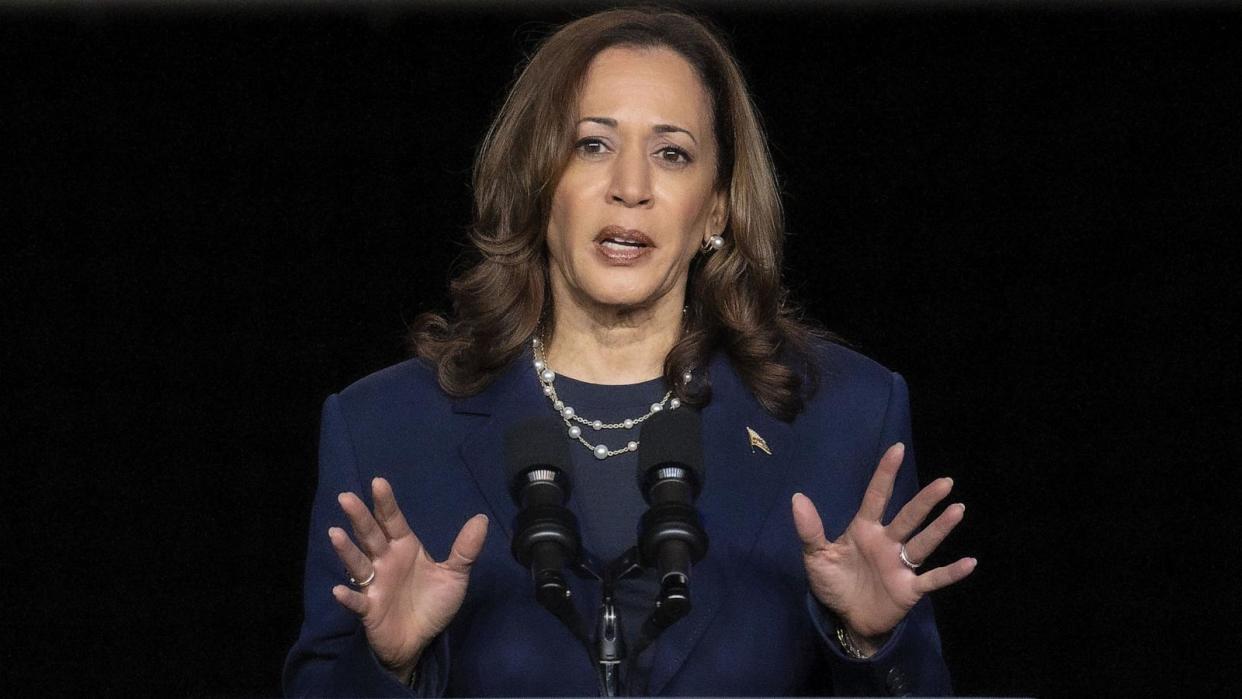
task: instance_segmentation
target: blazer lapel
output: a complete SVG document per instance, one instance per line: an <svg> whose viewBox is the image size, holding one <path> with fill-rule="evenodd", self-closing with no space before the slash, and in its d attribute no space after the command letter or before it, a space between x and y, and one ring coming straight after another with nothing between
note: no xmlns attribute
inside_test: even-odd
<svg viewBox="0 0 1242 699"><path fill-rule="evenodd" d="M489 418L459 446L459 453L478 489L490 507L493 522L501 527L507 540L512 540L512 523L517 513L517 508L509 493L505 472L504 435L511 425L524 418L549 409L530 364L530 353L527 349L513 361L511 365L493 384L478 394L455 401L453 408L455 413L483 416Z"/></svg>
<svg viewBox="0 0 1242 699"><path fill-rule="evenodd" d="M760 530L775 506L787 506L784 496L796 445L791 426L766 412L733 370L723 354L718 354L709 367L714 397L702 412L705 466L704 485L697 503L710 544L704 558L691 572L692 613L668 629L655 644L648 690L651 695L659 694L685 662L720 609L733 583L733 572L747 563ZM757 630L734 630L743 634Z"/></svg>

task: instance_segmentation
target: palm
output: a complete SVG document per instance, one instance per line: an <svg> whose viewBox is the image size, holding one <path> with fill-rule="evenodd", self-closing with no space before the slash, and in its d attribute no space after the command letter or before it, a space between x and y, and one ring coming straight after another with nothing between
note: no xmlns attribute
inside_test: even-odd
<svg viewBox="0 0 1242 699"><path fill-rule="evenodd" d="M338 601L360 617L370 644L378 659L390 669L406 668L414 663L427 644L449 624L464 600L471 564L478 555L486 533L486 518L477 516L468 522L459 534L447 561L436 563L409 527L394 500L391 488L383 478L372 482L376 510L374 518L360 500L350 492L338 499L351 521L358 543L357 547L341 529L333 528L329 534L337 554L355 579L364 580L374 572L371 582L358 591L337 585L332 591Z"/></svg>
<svg viewBox="0 0 1242 699"><path fill-rule="evenodd" d="M803 558L811 591L820 602L837 614L854 634L867 638L879 637L892 629L924 594L962 579L974 569L974 559L961 559L953 564L918 575L900 560L901 543L907 540L908 557L916 562L925 560L962 518L963 506L953 505L915 537L909 538L935 505L947 495L953 483L948 479L940 479L928 485L906 504L890 524L880 522L904 454L904 446L899 443L885 453L868 488L858 513L841 536L834 541L827 540L818 514L810 500L800 494L795 496L793 506L795 525L803 544Z"/></svg>
<svg viewBox="0 0 1242 699"><path fill-rule="evenodd" d="M895 626L921 596L913 591L912 580L916 576L899 560L899 545L887 540L881 529L856 519L839 539L812 553L804 553L804 561L812 593L826 606L838 612L850 627L865 636L879 636Z"/></svg>
<svg viewBox="0 0 1242 699"><path fill-rule="evenodd" d="M376 578L366 591L370 604L362 619L368 639L378 656L382 658L400 657L403 649L422 647L445 628L463 601L469 575L449 569L434 561L412 534L404 538L390 542L389 551L382 559L375 559L372 563L376 570Z"/></svg>

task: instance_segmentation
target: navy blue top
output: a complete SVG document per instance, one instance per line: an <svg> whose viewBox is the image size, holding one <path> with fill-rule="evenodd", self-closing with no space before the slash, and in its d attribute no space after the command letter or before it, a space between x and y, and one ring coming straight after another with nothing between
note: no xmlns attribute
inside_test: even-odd
<svg viewBox="0 0 1242 699"><path fill-rule="evenodd" d="M574 479L570 505L579 518L583 545L599 571L636 544L639 520L647 507L637 483L638 452L627 452L601 460L566 432L574 462ZM662 377L637 384L617 385L591 384L557 374L555 382L558 397L584 419L616 424L645 415L653 403L661 401L668 389ZM633 653L638 633L659 592L658 571L647 568L641 576L620 580L615 587L615 600L628 650ZM641 424L629 429L595 429L573 422L582 428L582 438L592 445L605 444L611 450L623 448L629 441L639 441ZM646 663L629 666L624 680L631 690L645 685ZM546 409L554 410L549 401Z"/></svg>
<svg viewBox="0 0 1242 699"><path fill-rule="evenodd" d="M585 447L566 433L575 467L572 498L580 517L584 546L594 559L607 563L635 544L638 521L646 507L636 482L637 452L627 452L601 460ZM614 424L645 415L653 403L659 402L667 391L663 378L636 384L620 385L593 384L558 375L555 384L559 398L584 419ZM605 444L611 450L623 448L630 441L639 441L641 424L629 429L594 429L574 422L582 428L582 438L592 445ZM554 411L549 402L548 411Z"/></svg>

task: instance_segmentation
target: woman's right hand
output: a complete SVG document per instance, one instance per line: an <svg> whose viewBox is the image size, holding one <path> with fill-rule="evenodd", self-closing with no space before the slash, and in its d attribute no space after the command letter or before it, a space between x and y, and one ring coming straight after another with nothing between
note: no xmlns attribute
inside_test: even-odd
<svg viewBox="0 0 1242 699"><path fill-rule="evenodd" d="M452 620L464 600L471 566L480 553L486 536L488 521L485 515L479 514L467 521L459 533L446 560L436 563L412 531L397 504L390 484L384 478L374 478L371 483L375 510L374 516L353 492L340 493L337 500L351 522L357 544L339 527L330 527L328 534L335 551L354 580L371 582L357 590L340 584L332 588L333 597L342 605L360 617L372 650L381 663L400 678L408 678L425 648Z"/></svg>

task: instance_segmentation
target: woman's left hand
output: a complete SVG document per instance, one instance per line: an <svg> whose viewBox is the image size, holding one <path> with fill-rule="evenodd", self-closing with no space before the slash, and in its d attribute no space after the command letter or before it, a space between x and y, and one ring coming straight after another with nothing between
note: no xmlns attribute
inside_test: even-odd
<svg viewBox="0 0 1242 699"><path fill-rule="evenodd" d="M963 579L975 569L976 559L962 558L953 563L918 574L901 560L901 548L904 541L908 560L915 565L926 560L963 517L965 506L959 503L950 506L926 528L910 539L935 505L947 496L953 485L949 477L933 481L908 502L886 527L881 521L904 456L904 444L896 443L885 452L865 493L860 508L843 534L835 541L827 541L820 516L811 500L800 493L794 495L792 503L794 523L803 545L803 558L812 594L842 619L855 643L871 654L922 596Z"/></svg>

